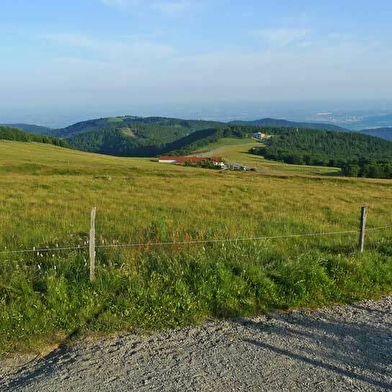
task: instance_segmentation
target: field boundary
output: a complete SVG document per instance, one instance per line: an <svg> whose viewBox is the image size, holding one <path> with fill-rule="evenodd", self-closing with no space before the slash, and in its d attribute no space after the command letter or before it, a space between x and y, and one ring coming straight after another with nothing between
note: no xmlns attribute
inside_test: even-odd
<svg viewBox="0 0 392 392"><path fill-rule="evenodd" d="M141 243L107 244L96 245L96 232L95 227L96 211L96 207L91 208L91 216L89 238L83 245L57 247L53 248L50 247L13 250L6 250L0 251L0 255L13 254L30 254L34 253L43 256L43 253L52 252L76 250L89 250L90 281L93 282L95 279L95 267L96 251L100 249L129 248L144 248L172 246L186 246L203 244L226 243L231 243L285 239L295 238L316 237L355 234L359 235L358 250L359 254L364 252L365 238L365 233L371 231L377 231L392 228L392 225L377 227L366 229L366 223L368 207L362 206L361 211L359 230L347 230L326 232L310 233L301 233L270 236L258 236L238 238L220 238L201 240L175 241L163 242L147 242Z"/></svg>
<svg viewBox="0 0 392 392"><path fill-rule="evenodd" d="M198 240L183 241L161 242L127 243L121 244L97 245L93 248L98 249L121 248L135 248L169 246L192 245L203 244L222 243L256 241L296 238L330 236L337 235L356 234L360 234L362 230L358 229L356 230L335 231L329 232L307 233L300 233L283 235L269 236L259 236L251 237L218 239ZM6 250L0 251L0 255L9 254L40 253L73 250L82 250L90 248L89 241L82 245L60 247L50 248L50 247L26 249L12 250ZM384 226L372 228L367 228L365 232L374 231L378 231L392 228L392 224L387 226Z"/></svg>

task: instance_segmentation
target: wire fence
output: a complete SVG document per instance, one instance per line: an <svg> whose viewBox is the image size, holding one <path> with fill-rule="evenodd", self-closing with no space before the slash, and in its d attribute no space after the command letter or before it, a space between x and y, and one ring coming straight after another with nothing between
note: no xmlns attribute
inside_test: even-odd
<svg viewBox="0 0 392 392"><path fill-rule="evenodd" d="M224 243L232 243L258 241L273 240L310 237L316 237L340 235L355 234L359 234L361 230L346 230L344 231L321 232L315 233L302 233L281 235L269 236L260 236L237 238L214 239L182 241L162 242L155 242L133 243L98 245L94 249L132 248L162 247L169 246L182 246L203 244ZM12 250L6 250L0 251L0 255L13 254L19 254L40 253L64 251L85 250L89 249L89 243L87 240L87 244L71 246L57 247L53 248L49 247L39 248ZM388 226L384 226L372 228L367 228L366 231L380 231L392 228L392 224Z"/></svg>

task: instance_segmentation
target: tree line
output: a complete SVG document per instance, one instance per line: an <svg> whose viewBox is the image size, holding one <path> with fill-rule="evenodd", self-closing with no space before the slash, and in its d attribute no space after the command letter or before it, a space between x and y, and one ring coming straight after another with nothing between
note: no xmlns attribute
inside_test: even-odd
<svg viewBox="0 0 392 392"><path fill-rule="evenodd" d="M67 141L57 138L49 136L34 134L22 131L16 128L7 127L3 126L0 126L0 140L5 140L27 142L34 142L41 143L50 144L62 147L70 147Z"/></svg>
<svg viewBox="0 0 392 392"><path fill-rule="evenodd" d="M269 128L262 131L272 136L264 140L263 146L252 148L250 152L257 155L261 155L268 159L285 162L289 164L310 165L341 167L343 175L378 178L392 178L392 142L374 137L352 132L336 132L315 130L287 129Z"/></svg>

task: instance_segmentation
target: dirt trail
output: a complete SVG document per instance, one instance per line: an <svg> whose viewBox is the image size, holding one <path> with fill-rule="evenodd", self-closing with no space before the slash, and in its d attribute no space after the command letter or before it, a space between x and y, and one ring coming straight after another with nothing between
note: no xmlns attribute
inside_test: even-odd
<svg viewBox="0 0 392 392"><path fill-rule="evenodd" d="M1 361L0 366L0 391L215 391L383 391L392 390L392 295L379 301L366 301L350 306L327 307L316 311L297 311L285 313L276 312L260 318L210 322L201 327L176 330L150 336L124 335L92 342L81 341L71 346L59 348L43 358L37 358L20 369L15 358Z"/></svg>

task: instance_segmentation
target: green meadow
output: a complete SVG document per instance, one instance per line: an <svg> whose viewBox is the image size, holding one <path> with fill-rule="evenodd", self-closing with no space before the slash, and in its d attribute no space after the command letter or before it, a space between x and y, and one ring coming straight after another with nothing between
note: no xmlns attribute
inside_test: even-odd
<svg viewBox="0 0 392 392"><path fill-rule="evenodd" d="M246 153L254 141L246 140L246 144L234 142L210 146L211 154L217 153L227 159L258 168L261 172L231 172L159 164L156 159L119 158L85 153L42 144L0 141L0 352L5 353L20 350L36 350L78 336L115 333L122 331L150 331L200 323L209 318L248 316L276 309L350 302L363 298L375 298L392 292L392 238L391 223L392 183L387 180L369 180L338 177L339 169L295 166L268 161ZM95 283L89 281L87 242L91 207L96 207L97 270ZM357 250L360 206L369 206L365 252L360 255ZM281 238L265 238L318 233L331 233L327 235ZM331 234L346 231L354 233Z"/></svg>

